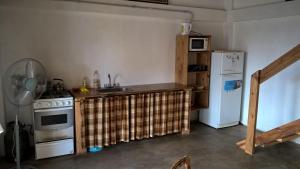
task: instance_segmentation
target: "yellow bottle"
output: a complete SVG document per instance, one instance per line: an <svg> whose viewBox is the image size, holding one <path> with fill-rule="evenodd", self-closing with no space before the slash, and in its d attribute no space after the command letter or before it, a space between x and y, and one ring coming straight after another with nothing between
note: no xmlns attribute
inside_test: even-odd
<svg viewBox="0 0 300 169"><path fill-rule="evenodd" d="M89 91L87 84L87 80L86 76L83 80L82 86L80 88L80 92L84 94L87 94Z"/></svg>

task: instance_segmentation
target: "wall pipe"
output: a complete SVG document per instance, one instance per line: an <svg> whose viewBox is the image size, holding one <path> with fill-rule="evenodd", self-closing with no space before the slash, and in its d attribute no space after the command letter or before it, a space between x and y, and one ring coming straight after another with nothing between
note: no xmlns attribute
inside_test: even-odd
<svg viewBox="0 0 300 169"><path fill-rule="evenodd" d="M88 4L103 5L114 6L119 7L136 8L150 10L162 11L173 12L177 12L186 13L190 14L189 22L193 22L192 21L194 17L194 16L192 12L187 10L171 9L166 9L155 7L147 7L135 5L117 4L108 3L104 2L98 2L83 0L52 0L54 1L58 1L71 2L84 3Z"/></svg>

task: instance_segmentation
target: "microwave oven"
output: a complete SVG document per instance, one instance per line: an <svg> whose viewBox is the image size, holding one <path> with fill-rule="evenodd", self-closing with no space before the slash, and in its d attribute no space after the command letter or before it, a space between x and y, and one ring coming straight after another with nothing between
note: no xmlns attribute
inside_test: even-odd
<svg viewBox="0 0 300 169"><path fill-rule="evenodd" d="M189 51L207 51L208 49L208 38L202 37L190 37L189 40Z"/></svg>

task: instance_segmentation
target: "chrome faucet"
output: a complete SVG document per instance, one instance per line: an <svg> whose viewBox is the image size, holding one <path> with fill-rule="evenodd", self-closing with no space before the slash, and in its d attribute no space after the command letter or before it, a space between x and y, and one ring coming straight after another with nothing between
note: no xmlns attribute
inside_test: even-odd
<svg viewBox="0 0 300 169"><path fill-rule="evenodd" d="M116 87L120 87L120 84L116 82L116 80L119 75L120 74L116 74L113 79L113 86Z"/></svg>
<svg viewBox="0 0 300 169"><path fill-rule="evenodd" d="M108 87L112 87L111 81L111 77L109 73L108 76L109 82Z"/></svg>
<svg viewBox="0 0 300 169"><path fill-rule="evenodd" d="M111 76L109 72L108 76L109 82L110 83L104 84L105 89L106 88L115 88L120 87L120 84L118 83L116 83L116 77L118 76L115 76L114 80L114 84L112 84Z"/></svg>

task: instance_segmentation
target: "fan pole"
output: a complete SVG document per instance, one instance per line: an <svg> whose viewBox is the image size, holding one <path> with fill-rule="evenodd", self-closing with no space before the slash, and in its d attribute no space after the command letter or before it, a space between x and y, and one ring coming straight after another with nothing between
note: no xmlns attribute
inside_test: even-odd
<svg viewBox="0 0 300 169"><path fill-rule="evenodd" d="M18 115L16 115L15 126L15 136L16 152L16 169L21 169L20 164L20 149L19 134L19 128L18 119Z"/></svg>
<svg viewBox="0 0 300 169"><path fill-rule="evenodd" d="M14 130L15 152L16 156L15 158L16 166L11 169L36 169L35 167L29 166L21 166L21 161L20 163L21 158L20 151L21 146L20 143L20 127L18 123L18 117L20 110L20 106L26 106L32 104L32 100L39 98L46 88L46 73L45 69L42 64L38 61L34 59L30 58L25 58L20 60L9 66L5 73L4 78L4 88L5 94L9 101L18 107L19 109L16 115ZM23 133L23 128L21 128L21 132ZM28 99L32 99L29 102Z"/></svg>

